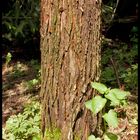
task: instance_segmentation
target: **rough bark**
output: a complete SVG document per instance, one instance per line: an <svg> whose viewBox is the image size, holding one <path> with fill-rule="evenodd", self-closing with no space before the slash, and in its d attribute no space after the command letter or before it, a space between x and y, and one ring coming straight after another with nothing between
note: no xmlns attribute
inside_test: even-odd
<svg viewBox="0 0 140 140"><path fill-rule="evenodd" d="M84 102L90 98L95 94L90 85L90 81L96 81L99 79L100 71L99 65L100 59L100 10L101 2L97 0L41 0L41 26L40 30L41 36L41 66L42 80L41 87L42 111L42 130L44 134L46 128L50 128L53 126L60 128L62 133L62 140L73 140L77 135L80 140L86 140L89 133L94 131L97 125L97 117L92 117L90 112L85 107Z"/></svg>

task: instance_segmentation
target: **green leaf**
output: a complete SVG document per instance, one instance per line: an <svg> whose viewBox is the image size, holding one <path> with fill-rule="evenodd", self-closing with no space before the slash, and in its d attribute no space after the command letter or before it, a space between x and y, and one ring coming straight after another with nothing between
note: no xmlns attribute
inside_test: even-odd
<svg viewBox="0 0 140 140"><path fill-rule="evenodd" d="M130 95L130 92L121 90L122 89L113 89L109 91L109 93L113 93L116 97L117 99L121 100L127 98L125 97Z"/></svg>
<svg viewBox="0 0 140 140"><path fill-rule="evenodd" d="M106 98L110 100L111 100L111 105L115 106L120 104L120 100L118 99L117 98L115 94L111 92L110 92L106 95L105 96Z"/></svg>
<svg viewBox="0 0 140 140"><path fill-rule="evenodd" d="M92 104L92 100L89 100L85 102L85 104L86 108L92 111L93 113Z"/></svg>
<svg viewBox="0 0 140 140"><path fill-rule="evenodd" d="M108 132L106 134L105 132L104 139L105 140L118 140L118 136L112 133Z"/></svg>
<svg viewBox="0 0 140 140"><path fill-rule="evenodd" d="M102 96L96 96L91 100L90 100L85 103L86 107L92 111L94 113L92 114L97 114L98 112L102 110L102 109L105 105L107 101L106 99L101 97Z"/></svg>
<svg viewBox="0 0 140 140"><path fill-rule="evenodd" d="M10 52L8 52L8 54L6 56L6 63L8 64L11 60L12 56Z"/></svg>
<svg viewBox="0 0 140 140"><path fill-rule="evenodd" d="M138 27L134 26L131 30L131 32L135 33L138 32Z"/></svg>
<svg viewBox="0 0 140 140"><path fill-rule="evenodd" d="M100 138L96 138L94 135L90 135L88 138L88 140L102 140Z"/></svg>
<svg viewBox="0 0 140 140"><path fill-rule="evenodd" d="M92 99L92 105L93 113L96 114L100 111L102 110L105 105L107 101L106 99L101 97L102 96L96 96L96 97Z"/></svg>
<svg viewBox="0 0 140 140"><path fill-rule="evenodd" d="M95 140L96 139L94 135L90 135L88 138L88 140Z"/></svg>
<svg viewBox="0 0 140 140"><path fill-rule="evenodd" d="M37 114L34 118L35 123L36 122L40 121L41 117L38 115Z"/></svg>
<svg viewBox="0 0 140 140"><path fill-rule="evenodd" d="M114 110L110 109L112 110L109 110L109 112L104 114L103 116L104 120L109 124L107 125L114 127L114 128L118 127L118 123L117 114Z"/></svg>
<svg viewBox="0 0 140 140"><path fill-rule="evenodd" d="M103 84L95 82L91 82L91 84L92 88L96 89L99 93L103 94L109 89Z"/></svg>
<svg viewBox="0 0 140 140"><path fill-rule="evenodd" d="M121 100L121 105L126 106L127 106L127 101L125 100Z"/></svg>

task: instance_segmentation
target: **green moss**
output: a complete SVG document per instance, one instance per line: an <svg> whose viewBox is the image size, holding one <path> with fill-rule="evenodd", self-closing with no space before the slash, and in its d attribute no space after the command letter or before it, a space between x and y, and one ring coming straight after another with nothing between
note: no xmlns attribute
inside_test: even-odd
<svg viewBox="0 0 140 140"><path fill-rule="evenodd" d="M61 133L60 129L54 127L53 126L52 131L50 129L46 129L45 136L46 139L49 140L61 140Z"/></svg>
<svg viewBox="0 0 140 140"><path fill-rule="evenodd" d="M80 140L80 137L76 135L74 138L74 140Z"/></svg>
<svg viewBox="0 0 140 140"><path fill-rule="evenodd" d="M46 139L44 140L61 140L61 135L62 137L61 132L62 131L58 128L54 127L53 126L52 131L50 129L46 129L45 136ZM80 135L78 134L74 134L74 140L80 140Z"/></svg>

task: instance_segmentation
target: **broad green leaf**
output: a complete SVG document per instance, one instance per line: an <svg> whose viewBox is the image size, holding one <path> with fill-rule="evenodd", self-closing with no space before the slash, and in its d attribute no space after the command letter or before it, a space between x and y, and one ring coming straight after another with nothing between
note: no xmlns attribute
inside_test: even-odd
<svg viewBox="0 0 140 140"><path fill-rule="evenodd" d="M114 110L110 109L112 110L109 110L109 112L104 114L103 116L104 120L109 124L107 125L114 127L114 128L118 127L118 123L117 114Z"/></svg>
<svg viewBox="0 0 140 140"><path fill-rule="evenodd" d="M118 140L118 136L112 133L108 132L104 134L104 140Z"/></svg>
<svg viewBox="0 0 140 140"><path fill-rule="evenodd" d="M104 84L95 82L91 82L91 84L92 88L96 89L99 93L104 94L108 89Z"/></svg>
<svg viewBox="0 0 140 140"><path fill-rule="evenodd" d="M114 107L119 105L120 104L122 103L117 104L119 103L112 102L111 100L110 106L113 106Z"/></svg>
<svg viewBox="0 0 140 140"><path fill-rule="evenodd" d="M102 109L105 105L107 101L106 99L101 97L102 96L96 96L91 100L90 100L85 103L86 107L92 111L94 113L92 114L97 114L98 112L102 110Z"/></svg>
<svg viewBox="0 0 140 140"><path fill-rule="evenodd" d="M116 97L117 99L121 100L127 98L125 97L130 95L130 92L121 90L122 89L113 89L109 91L109 93L113 93Z"/></svg>
<svg viewBox="0 0 140 140"><path fill-rule="evenodd" d="M105 95L106 98L110 100L111 100L111 105L114 106L121 104L120 103L120 101L113 92L109 92L109 93Z"/></svg>
<svg viewBox="0 0 140 140"><path fill-rule="evenodd" d="M93 113L92 104L92 100L89 100L85 102L85 104L86 108L92 111Z"/></svg>
<svg viewBox="0 0 140 140"><path fill-rule="evenodd" d="M94 135L90 135L88 138L88 140L102 140L100 138L96 138Z"/></svg>
<svg viewBox="0 0 140 140"><path fill-rule="evenodd" d="M101 97L102 96L94 96L96 97L92 99L92 104L93 114L97 114L98 112L102 110L105 105L107 101L106 99Z"/></svg>

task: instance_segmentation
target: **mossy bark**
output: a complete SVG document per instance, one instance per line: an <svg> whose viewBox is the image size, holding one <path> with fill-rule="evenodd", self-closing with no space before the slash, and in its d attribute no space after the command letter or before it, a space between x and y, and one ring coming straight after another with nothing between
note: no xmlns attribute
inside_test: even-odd
<svg viewBox="0 0 140 140"><path fill-rule="evenodd" d="M41 26L40 30L41 38L41 81L42 79L41 88L42 110L42 130L44 134L46 128L51 129L52 125L56 127L61 129L62 135L62 140L73 140L74 136L78 136L82 140L86 140L88 135L96 129L97 123L97 117L91 115L90 111L87 111L84 104L86 100L90 99L96 93L91 89L90 82L93 81L98 81L100 73L100 33L101 17L100 19L101 11L101 2L96 0L41 0Z"/></svg>

